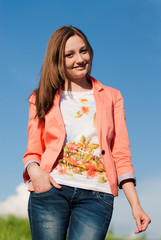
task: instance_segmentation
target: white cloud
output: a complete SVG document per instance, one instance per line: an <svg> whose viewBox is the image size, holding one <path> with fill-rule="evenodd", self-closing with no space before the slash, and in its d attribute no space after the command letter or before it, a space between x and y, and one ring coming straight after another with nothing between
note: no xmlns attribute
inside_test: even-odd
<svg viewBox="0 0 161 240"><path fill-rule="evenodd" d="M8 215L10 214L21 217L27 217L27 206L29 194L27 190L27 186L25 184L21 183L16 189L16 194L14 195L9 196L4 202L0 202L0 215Z"/></svg>
<svg viewBox="0 0 161 240"><path fill-rule="evenodd" d="M137 190L141 204L146 213L149 215L152 221L148 228L146 232L145 232L148 238L153 240L161 237L161 231L160 224L161 212L160 208L161 198L161 176L157 177L150 178L138 183ZM129 235L129 239L135 239L136 235L133 234L136 230L136 225L131 213L131 209L124 195L122 190L120 190L120 196L115 199L114 216L113 214L112 224L114 228L114 231L118 236L123 235ZM27 206L29 194L27 190L27 186L22 183L16 188L16 194L9 197L4 202L0 202L0 214L5 215L12 214L17 216L26 217L27 215Z"/></svg>

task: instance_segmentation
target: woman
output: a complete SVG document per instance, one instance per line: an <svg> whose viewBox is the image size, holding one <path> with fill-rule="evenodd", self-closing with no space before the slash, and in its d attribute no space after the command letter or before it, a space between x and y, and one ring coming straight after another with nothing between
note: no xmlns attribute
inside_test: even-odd
<svg viewBox="0 0 161 240"><path fill-rule="evenodd" d="M135 178L130 156L129 141L125 121L123 100L119 91L103 85L95 79L90 76L93 55L93 51L85 35L79 29L69 26L63 26L55 31L50 38L41 72L41 76L39 86L29 98L29 105L28 146L23 160L25 168L24 175L25 182L32 181L28 189L31 191L29 201L29 215L32 237L32 239L45 240L62 240L66 239L66 234L68 240L104 240L111 220L113 209L113 198L118 195L118 186L123 189L128 200L131 206L133 215L136 221L137 229L136 233L144 231L148 226L150 219L141 208L135 188Z"/></svg>

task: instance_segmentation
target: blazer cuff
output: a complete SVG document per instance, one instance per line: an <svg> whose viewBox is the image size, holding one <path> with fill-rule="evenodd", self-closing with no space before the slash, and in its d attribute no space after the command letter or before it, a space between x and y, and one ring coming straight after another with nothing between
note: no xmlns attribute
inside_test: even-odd
<svg viewBox="0 0 161 240"><path fill-rule="evenodd" d="M41 164L36 160L30 160L25 164L24 169L25 172L26 170L26 169L29 164L34 162L38 164L39 165Z"/></svg>
<svg viewBox="0 0 161 240"><path fill-rule="evenodd" d="M122 182L126 180L130 180L133 181L135 186L136 186L136 179L134 174L128 173L126 174L125 174L119 177L118 180L118 185L121 190L122 188Z"/></svg>

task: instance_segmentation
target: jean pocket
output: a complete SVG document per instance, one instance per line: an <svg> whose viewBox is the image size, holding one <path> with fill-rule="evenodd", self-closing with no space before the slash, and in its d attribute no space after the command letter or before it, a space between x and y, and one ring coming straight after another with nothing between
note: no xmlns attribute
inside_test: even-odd
<svg viewBox="0 0 161 240"><path fill-rule="evenodd" d="M104 205L109 206L112 208L113 208L114 198L115 197L111 194L100 192L97 194L97 198L100 203Z"/></svg>
<svg viewBox="0 0 161 240"><path fill-rule="evenodd" d="M54 188L52 185L48 190L41 192L34 192L36 191L31 192L31 195L34 196L40 197L45 196L49 196L50 194Z"/></svg>

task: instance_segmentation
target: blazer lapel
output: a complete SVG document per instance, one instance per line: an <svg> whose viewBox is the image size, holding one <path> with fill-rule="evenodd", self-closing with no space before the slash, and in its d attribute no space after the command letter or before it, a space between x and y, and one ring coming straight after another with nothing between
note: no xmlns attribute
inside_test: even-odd
<svg viewBox="0 0 161 240"><path fill-rule="evenodd" d="M102 125L101 123L103 114L104 98L104 90L102 85L100 84L94 79L93 82L93 92L95 100L96 106L96 120L97 132L100 145L100 149L102 146Z"/></svg>

